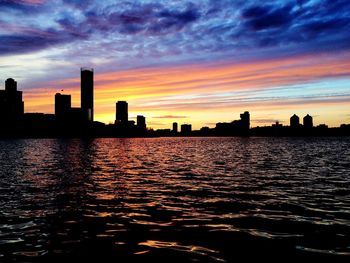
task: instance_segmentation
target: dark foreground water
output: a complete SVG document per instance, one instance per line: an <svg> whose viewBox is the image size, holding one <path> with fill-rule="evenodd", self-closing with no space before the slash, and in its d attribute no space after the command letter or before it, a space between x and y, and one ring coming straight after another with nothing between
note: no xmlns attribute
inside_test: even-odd
<svg viewBox="0 0 350 263"><path fill-rule="evenodd" d="M62 140L56 139L34 140L10 140L0 141L0 262L49 262L70 259L95 259L101 262L175 262L233 262L244 257L291 259L300 257L345 260L350 256L350 138L157 138L153 139L128 139Z"/></svg>

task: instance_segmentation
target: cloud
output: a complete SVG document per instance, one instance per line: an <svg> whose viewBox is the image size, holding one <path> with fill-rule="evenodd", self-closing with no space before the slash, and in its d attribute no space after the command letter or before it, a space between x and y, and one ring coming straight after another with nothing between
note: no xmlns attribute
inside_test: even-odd
<svg viewBox="0 0 350 263"><path fill-rule="evenodd" d="M285 25L291 24L294 18L292 15L292 6L288 5L281 7L277 7L270 5L264 6L253 6L246 9L242 11L242 15L246 20L245 22L247 26L252 28L257 31L270 28L281 27Z"/></svg>
<svg viewBox="0 0 350 263"><path fill-rule="evenodd" d="M3 55L19 53L25 53L43 50L43 49L47 48L61 44L68 43L79 39L81 40L87 37L83 34L74 32L64 31L64 32L51 29L45 30L36 29L32 29L27 32L20 32L15 34L9 35L0 35L0 55Z"/></svg>
<svg viewBox="0 0 350 263"><path fill-rule="evenodd" d="M45 5L46 0L3 0L1 1L0 2L0 8L3 10L7 12L13 10L21 12L28 14L33 13L40 13L42 9L41 9L43 5Z"/></svg>
<svg viewBox="0 0 350 263"><path fill-rule="evenodd" d="M88 1L82 6L79 1L70 1L66 0L62 1L61 6L57 4L39 6L30 14L33 5L43 4L43 1L36 1L10 1L0 2L0 6L6 7L10 10L16 10L28 13L28 22L24 21L19 21L17 28L24 27L30 29L34 32L38 30L49 33L55 33L55 36L51 35L38 35L29 31L24 34L20 30L18 32L8 29L16 27L13 22L18 14L11 12L0 12L0 17L4 17L0 22L3 27L0 33L0 37L3 41L0 42L0 54L18 54L25 53L63 44L72 43L78 40L85 40L89 41L89 45L100 46L102 42L112 40L119 34L124 35L144 35L142 36L173 34L181 30L188 25L200 19L199 9L195 5L187 3L183 5L175 6L163 5L159 3L143 4L145 3L132 3L125 1L121 1L117 6L113 5L104 6L103 4L98 5L96 1ZM150 54L156 54L155 50L150 50ZM39 11L40 16L33 16ZM25 40L27 46L22 45Z"/></svg>
<svg viewBox="0 0 350 263"><path fill-rule="evenodd" d="M14 52L26 52L39 50L47 47L53 44L56 44L62 41L55 36L49 37L42 35L0 35L0 43L5 43L0 46L0 54L10 54ZM16 50L13 49L16 48Z"/></svg>
<svg viewBox="0 0 350 263"><path fill-rule="evenodd" d="M304 31L312 34L312 35L333 31L337 31L343 28L348 26L350 22L348 18L337 17L333 17L333 18L311 21L303 25L303 29Z"/></svg>
<svg viewBox="0 0 350 263"><path fill-rule="evenodd" d="M170 115L165 115L161 116L156 116L152 118L168 119L179 119L188 118L188 116L184 116Z"/></svg>
<svg viewBox="0 0 350 263"><path fill-rule="evenodd" d="M251 122L258 123L274 123L278 122L280 123L284 123L284 121L282 120L269 118L265 118L263 119L252 119Z"/></svg>
<svg viewBox="0 0 350 263"><path fill-rule="evenodd" d="M238 39L249 47L256 48L263 48L268 47L275 48L276 54L280 53L285 47L295 53L312 52L319 52L323 50L329 50L330 46L333 50L342 49L349 49L348 39L350 35L347 29L350 23L349 8L350 4L342 0L338 1L319 0L317 1L307 1L303 4L299 4L295 1L266 1L266 4L258 5L255 3L251 5L248 0L248 5L241 9L242 22L240 26L232 35L234 39Z"/></svg>
<svg viewBox="0 0 350 263"><path fill-rule="evenodd" d="M0 6L12 8L17 8L29 5L29 6L38 5L42 4L46 2L46 0L3 0L1 1L0 2Z"/></svg>
<svg viewBox="0 0 350 263"><path fill-rule="evenodd" d="M180 30L188 24L194 22L199 19L200 15L196 7L192 5L188 5L183 11L175 8L170 9L160 4L153 4L135 5L129 8L113 12L106 17L108 24L117 29L120 33L127 34L136 34L141 32L149 35L166 34Z"/></svg>
<svg viewBox="0 0 350 263"><path fill-rule="evenodd" d="M297 53L318 52L326 50L349 49L350 26L350 2L343 0L318 0L301 2L292 0L278 1L265 1L263 5L251 0L241 1L220 0L222 1L204 0L194 2L186 1L175 1L170 5L157 0L141 1L120 1L116 4L94 0L83 1L69 0L60 0L49 2L38 0L1 1L0 6L7 10L0 11L1 23L0 37L4 40L10 40L9 45L3 41L0 42L0 54L17 54L26 53L55 46L62 46L68 51L60 56L80 61L86 50L93 55L108 57L115 56L118 61L125 59L129 62L131 58L136 60L161 58L165 60L192 60L198 57L208 57L205 59L230 58L244 55L249 58L257 54L265 54L265 48L274 48L267 56L276 56L290 52ZM8 28L15 25L33 29L33 33L14 32ZM50 33L53 32L58 36L42 35L37 39L36 30ZM27 48L17 42L16 38L27 39ZM19 16L18 12L25 12L25 16Z"/></svg>
<svg viewBox="0 0 350 263"><path fill-rule="evenodd" d="M147 120L147 125L150 126L166 126L168 125L160 122L148 121Z"/></svg>

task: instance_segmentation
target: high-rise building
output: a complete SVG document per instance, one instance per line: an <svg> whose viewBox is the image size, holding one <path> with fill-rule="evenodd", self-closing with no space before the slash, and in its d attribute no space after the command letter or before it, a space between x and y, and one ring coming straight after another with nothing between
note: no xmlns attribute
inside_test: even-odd
<svg viewBox="0 0 350 263"><path fill-rule="evenodd" d="M15 121L19 119L24 113L24 103L22 99L22 91L17 91L17 83L14 79L10 78L5 81L5 90L1 90L0 93L0 119L4 121Z"/></svg>
<svg viewBox="0 0 350 263"><path fill-rule="evenodd" d="M311 117L308 113L303 119L303 124L305 128L312 128L313 126L313 120L312 115Z"/></svg>
<svg viewBox="0 0 350 263"><path fill-rule="evenodd" d="M94 73L92 68L81 68L81 108L83 115L84 120L88 122L93 122L94 116L93 102L94 96L93 97L94 89L94 84L93 73Z"/></svg>
<svg viewBox="0 0 350 263"><path fill-rule="evenodd" d="M250 128L250 115L248 111L246 111L242 114L240 114L241 122L241 126L242 126L241 128L245 130L249 130Z"/></svg>
<svg viewBox="0 0 350 263"><path fill-rule="evenodd" d="M186 134L190 133L192 130L192 125L190 124L182 124L181 127L181 133Z"/></svg>
<svg viewBox="0 0 350 263"><path fill-rule="evenodd" d="M146 131L146 119L145 117L141 115L137 115L137 128L141 131Z"/></svg>
<svg viewBox="0 0 350 263"><path fill-rule="evenodd" d="M71 95L65 95L58 93L56 93L55 96L55 114L58 120L63 120L67 118L69 113L70 113L71 107Z"/></svg>
<svg viewBox="0 0 350 263"><path fill-rule="evenodd" d="M172 125L172 131L173 133L177 133L178 131L178 123L176 122L175 121Z"/></svg>
<svg viewBox="0 0 350 263"><path fill-rule="evenodd" d="M121 123L126 124L128 121L128 103L125 101L118 101L116 104L116 121L117 123Z"/></svg>
<svg viewBox="0 0 350 263"><path fill-rule="evenodd" d="M299 117L295 114L290 118L290 127L295 128L301 127L300 126L300 121Z"/></svg>

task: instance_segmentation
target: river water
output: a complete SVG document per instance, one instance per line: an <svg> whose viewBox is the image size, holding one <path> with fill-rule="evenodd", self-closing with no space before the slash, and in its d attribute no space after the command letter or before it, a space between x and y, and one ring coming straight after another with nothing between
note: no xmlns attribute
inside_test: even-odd
<svg viewBox="0 0 350 263"><path fill-rule="evenodd" d="M233 262L242 257L249 259L254 257L284 259L312 258L347 259L350 255L350 138L156 138L134 139L40 139L0 140L0 262L49 262L70 259L84 260L93 259L127 262Z"/></svg>

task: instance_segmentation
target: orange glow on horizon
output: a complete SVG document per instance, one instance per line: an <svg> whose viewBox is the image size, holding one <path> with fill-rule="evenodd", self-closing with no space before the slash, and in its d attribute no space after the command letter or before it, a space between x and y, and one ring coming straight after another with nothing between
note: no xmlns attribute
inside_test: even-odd
<svg viewBox="0 0 350 263"><path fill-rule="evenodd" d="M301 85L325 79L350 77L350 54L346 53L338 56L303 56L242 63L224 63L169 66L126 70L104 73L95 72L95 120L107 123L113 122L115 117L115 102L119 100L126 100L129 104L129 116L134 117L139 114L146 116L148 125L154 128L170 128L172 122L191 123L197 129L220 121L229 121L239 118L239 113L246 110L251 112L253 126L267 124L271 122L254 122L254 116L260 119L272 120L277 119L288 123L290 115L295 112L302 114L309 112L319 115L316 122L337 126L346 121L343 117L330 115L346 114L350 99L348 95L336 99L320 98L305 100L292 98L283 100L263 100L256 102L247 99L251 93L278 89L290 85ZM80 107L80 75L73 79L67 79L54 83L46 83L44 88L28 90L24 92L25 108L26 112L40 112L53 113L54 107L54 91L64 88L65 92L72 95L72 106ZM230 93L227 98L239 100L232 103L217 95ZM168 118L158 118L163 116L171 116Z"/></svg>

